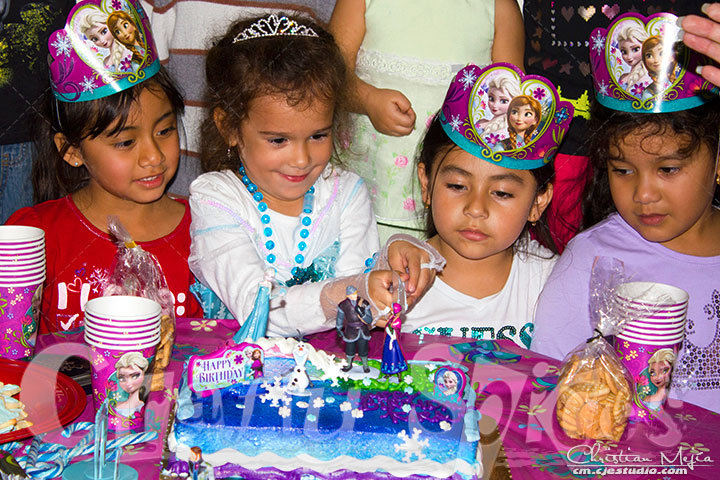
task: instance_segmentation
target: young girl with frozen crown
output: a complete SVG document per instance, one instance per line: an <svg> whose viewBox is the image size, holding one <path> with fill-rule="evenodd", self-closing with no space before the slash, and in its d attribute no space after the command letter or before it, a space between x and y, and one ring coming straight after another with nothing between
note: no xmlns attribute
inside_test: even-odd
<svg viewBox="0 0 720 480"><path fill-rule="evenodd" d="M47 281L44 286L39 332L72 330L82 325L84 304L91 298L101 296L116 257L117 246L108 233L108 215L116 215L138 245L156 257L174 298L176 316L202 317L202 311L189 290L193 277L188 268L190 211L187 201L172 199L165 190L177 170L179 159L178 116L183 110L183 99L174 83L160 66L154 47L150 48L140 68L143 77L106 69L101 62L86 62L82 59L96 59L90 41L83 39L76 10L101 7L99 0L86 0L77 4L69 14L66 28L53 33L48 42L52 60L50 67L53 95L48 97L44 119L39 120L38 157L33 166L33 186L37 205L17 210L6 223L35 226L45 231ZM146 18L138 3L131 1L123 5L137 18ZM151 47L152 39L148 23L144 19L140 24Z"/></svg>
<svg viewBox="0 0 720 480"><path fill-rule="evenodd" d="M720 371L720 228L720 212L717 207L720 168L718 161L720 106L717 96L694 70L697 61L685 48L678 51L678 64L689 65L681 74L686 88L658 92L651 105L641 105L629 94L623 102L608 96L597 86L613 81L612 72L607 71L604 55L611 55L609 49L590 53L595 66L596 103L592 111L593 126L604 133L592 137L591 153L596 176L586 192L585 222L592 226L575 237L559 259L540 298L535 318L536 326L533 350L559 359L592 334L590 320L590 280L594 264L599 257L617 258L624 264L625 276L634 280L669 284L687 291L690 295L686 335L683 348L676 365L670 395L719 412L718 399ZM665 22L667 35L673 35L674 16ZM691 55L687 63L683 63L684 55ZM645 17L634 14L643 22Z"/></svg>
<svg viewBox="0 0 720 480"><path fill-rule="evenodd" d="M211 288L241 323L254 308L257 286L268 267L276 270L270 302L267 334L291 336L334 328L337 305L343 298L347 286L352 285L379 310L391 303L389 288L392 277L389 271L362 274L373 262L380 243L366 187L358 176L341 168L333 159L337 138L336 131L343 112L346 71L342 56L332 37L315 23L272 14L268 17L237 21L208 53L206 65L209 113L202 130L202 162L205 173L192 183L190 201L193 213L190 265L200 282ZM418 277L428 279L428 268L419 276L421 259L410 260L408 255L389 255L396 270L413 269L409 290L418 284ZM431 257L404 242L394 242L389 250L421 253L425 263Z"/></svg>
<svg viewBox="0 0 720 480"><path fill-rule="evenodd" d="M532 319L536 300L555 262L553 251L530 239L530 230L552 248L544 213L552 197L553 167L546 153L555 151L552 134L561 139L572 114L572 108L558 102L557 92L537 78L525 80L527 85L536 80L533 88L541 89L546 98L552 98L545 108L565 108L571 115L558 124L549 124L541 136L513 153L493 153L466 119L473 118L472 106L484 103L470 98L472 91L483 92L472 84L465 89L463 78L474 78L476 83L502 69L511 72L519 85L524 77L520 71L503 64L484 69L471 65L461 70L449 89L441 111L432 122L424 138L418 161L418 173L427 214L427 242L446 258L447 264L428 291L407 313L402 331L447 335L479 339L510 339L524 348L530 347L533 331Z"/></svg>

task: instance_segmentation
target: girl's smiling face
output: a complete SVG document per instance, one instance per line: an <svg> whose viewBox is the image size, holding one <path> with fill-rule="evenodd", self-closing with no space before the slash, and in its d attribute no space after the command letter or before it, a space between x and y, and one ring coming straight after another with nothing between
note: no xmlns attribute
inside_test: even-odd
<svg viewBox="0 0 720 480"><path fill-rule="evenodd" d="M509 123L513 128L516 133L522 133L534 126L537 125L538 120L536 115L530 105L519 105L511 109L509 115Z"/></svg>
<svg viewBox="0 0 720 480"><path fill-rule="evenodd" d="M662 43L659 43L653 47L646 52L644 56L644 63L646 67L651 73L658 74L661 70L663 53L664 49Z"/></svg>
<svg viewBox="0 0 720 480"><path fill-rule="evenodd" d="M314 101L308 105L289 105L284 96L267 95L252 99L247 117L241 124L238 132L229 136L228 143L238 149L240 158L248 176L257 186L269 208L285 215L296 216L300 214L305 193L310 189L329 163L333 148L332 132L334 107L322 102ZM216 122L221 132L224 119L224 113L216 113Z"/></svg>
<svg viewBox="0 0 720 480"><path fill-rule="evenodd" d="M634 39L627 39L619 42L619 46L622 57L626 64L630 65L632 67L636 65L641 59L642 55L642 43L637 41Z"/></svg>
<svg viewBox="0 0 720 480"><path fill-rule="evenodd" d="M132 23L126 20L122 19L116 23L114 32L116 37L121 41L126 44L130 45L136 43L136 27Z"/></svg>
<svg viewBox="0 0 720 480"><path fill-rule="evenodd" d="M506 113L510 102L513 99L505 89L497 88L490 88L488 92L488 106L490 111L495 118Z"/></svg>
<svg viewBox="0 0 720 480"><path fill-rule="evenodd" d="M624 220L647 241L659 243L670 249L681 253L692 254L706 243L708 232L716 231L719 220L717 211L712 205L716 176L720 170L716 162L716 155L703 142L696 151L687 155L679 153L688 141L668 128L660 133L649 133L642 129L634 131L622 138L618 145L610 149L611 158L607 161L609 187L615 207Z"/></svg>

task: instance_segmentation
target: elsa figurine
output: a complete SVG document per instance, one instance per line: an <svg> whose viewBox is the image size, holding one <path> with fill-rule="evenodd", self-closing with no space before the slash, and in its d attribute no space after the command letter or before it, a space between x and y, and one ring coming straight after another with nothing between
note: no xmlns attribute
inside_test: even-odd
<svg viewBox="0 0 720 480"><path fill-rule="evenodd" d="M243 323L239 331L234 335L233 340L236 343L240 343L248 339L255 341L259 338L265 337L267 328L269 311L270 295L275 274L275 269L270 268L265 271L264 278L259 284L253 309Z"/></svg>
<svg viewBox="0 0 720 480"><path fill-rule="evenodd" d="M408 367L397 338L401 328L401 324L400 313L403 307L398 303L392 303L392 312L388 317L385 329L386 334L384 343L381 366L381 373L388 376L397 374L399 381L402 381L402 374Z"/></svg>

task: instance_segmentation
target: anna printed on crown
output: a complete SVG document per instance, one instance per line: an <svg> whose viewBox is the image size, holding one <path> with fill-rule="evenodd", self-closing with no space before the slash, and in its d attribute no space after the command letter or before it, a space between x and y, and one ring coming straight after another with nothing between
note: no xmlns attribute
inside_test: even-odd
<svg viewBox="0 0 720 480"><path fill-rule="evenodd" d="M50 69L53 92L59 101L74 102L91 100L114 94L150 77L158 71L160 66L149 25L149 20L137 0L83 0L74 6L69 15L64 29L53 32L48 41L51 60Z"/></svg>
<svg viewBox="0 0 720 480"><path fill-rule="evenodd" d="M508 63L495 63L484 68L474 65L469 65L460 70L450 86L440 113L441 125L448 136L459 146L473 155L509 168L520 169L532 169L541 167L551 161L571 122L574 111L570 102L561 101L554 86L546 78L535 75L526 75L517 67Z"/></svg>
<svg viewBox="0 0 720 480"><path fill-rule="evenodd" d="M608 28L595 29L590 38L590 55L597 100L606 107L620 111L653 113L677 111L699 106L713 96L718 90L694 72L698 66L709 63L709 59L694 52L678 41L677 16L667 13L659 13L647 17L632 12L617 17Z"/></svg>

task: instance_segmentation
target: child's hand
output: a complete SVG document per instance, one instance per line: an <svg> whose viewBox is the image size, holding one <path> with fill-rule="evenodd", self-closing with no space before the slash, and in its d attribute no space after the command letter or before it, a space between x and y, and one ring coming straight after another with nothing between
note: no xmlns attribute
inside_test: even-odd
<svg viewBox="0 0 720 480"><path fill-rule="evenodd" d="M391 290L393 279L393 272L388 270L378 270L370 272L368 279L368 293L377 308L380 310L390 306L394 300Z"/></svg>
<svg viewBox="0 0 720 480"><path fill-rule="evenodd" d="M365 104L365 108L368 116L376 130L384 134L394 136L404 136L409 134L413 131L416 119L416 115L409 100L400 92L396 90L374 88L372 92L367 95Z"/></svg>
<svg viewBox="0 0 720 480"><path fill-rule="evenodd" d="M710 18L704 18L697 15L691 15L681 18L678 24L684 30L683 42L690 48L708 56L713 59L720 62L720 3L704 4L701 11ZM716 85L720 86L720 69L714 66L709 65L705 65L699 73L708 81Z"/></svg>
<svg viewBox="0 0 720 480"><path fill-rule="evenodd" d="M431 268L421 268L421 265L430 262L430 256L428 252L406 241L393 241L388 247L387 257L390 268L399 274L400 279L405 283L408 306L412 305L417 299L433 281L436 273L435 269Z"/></svg>

